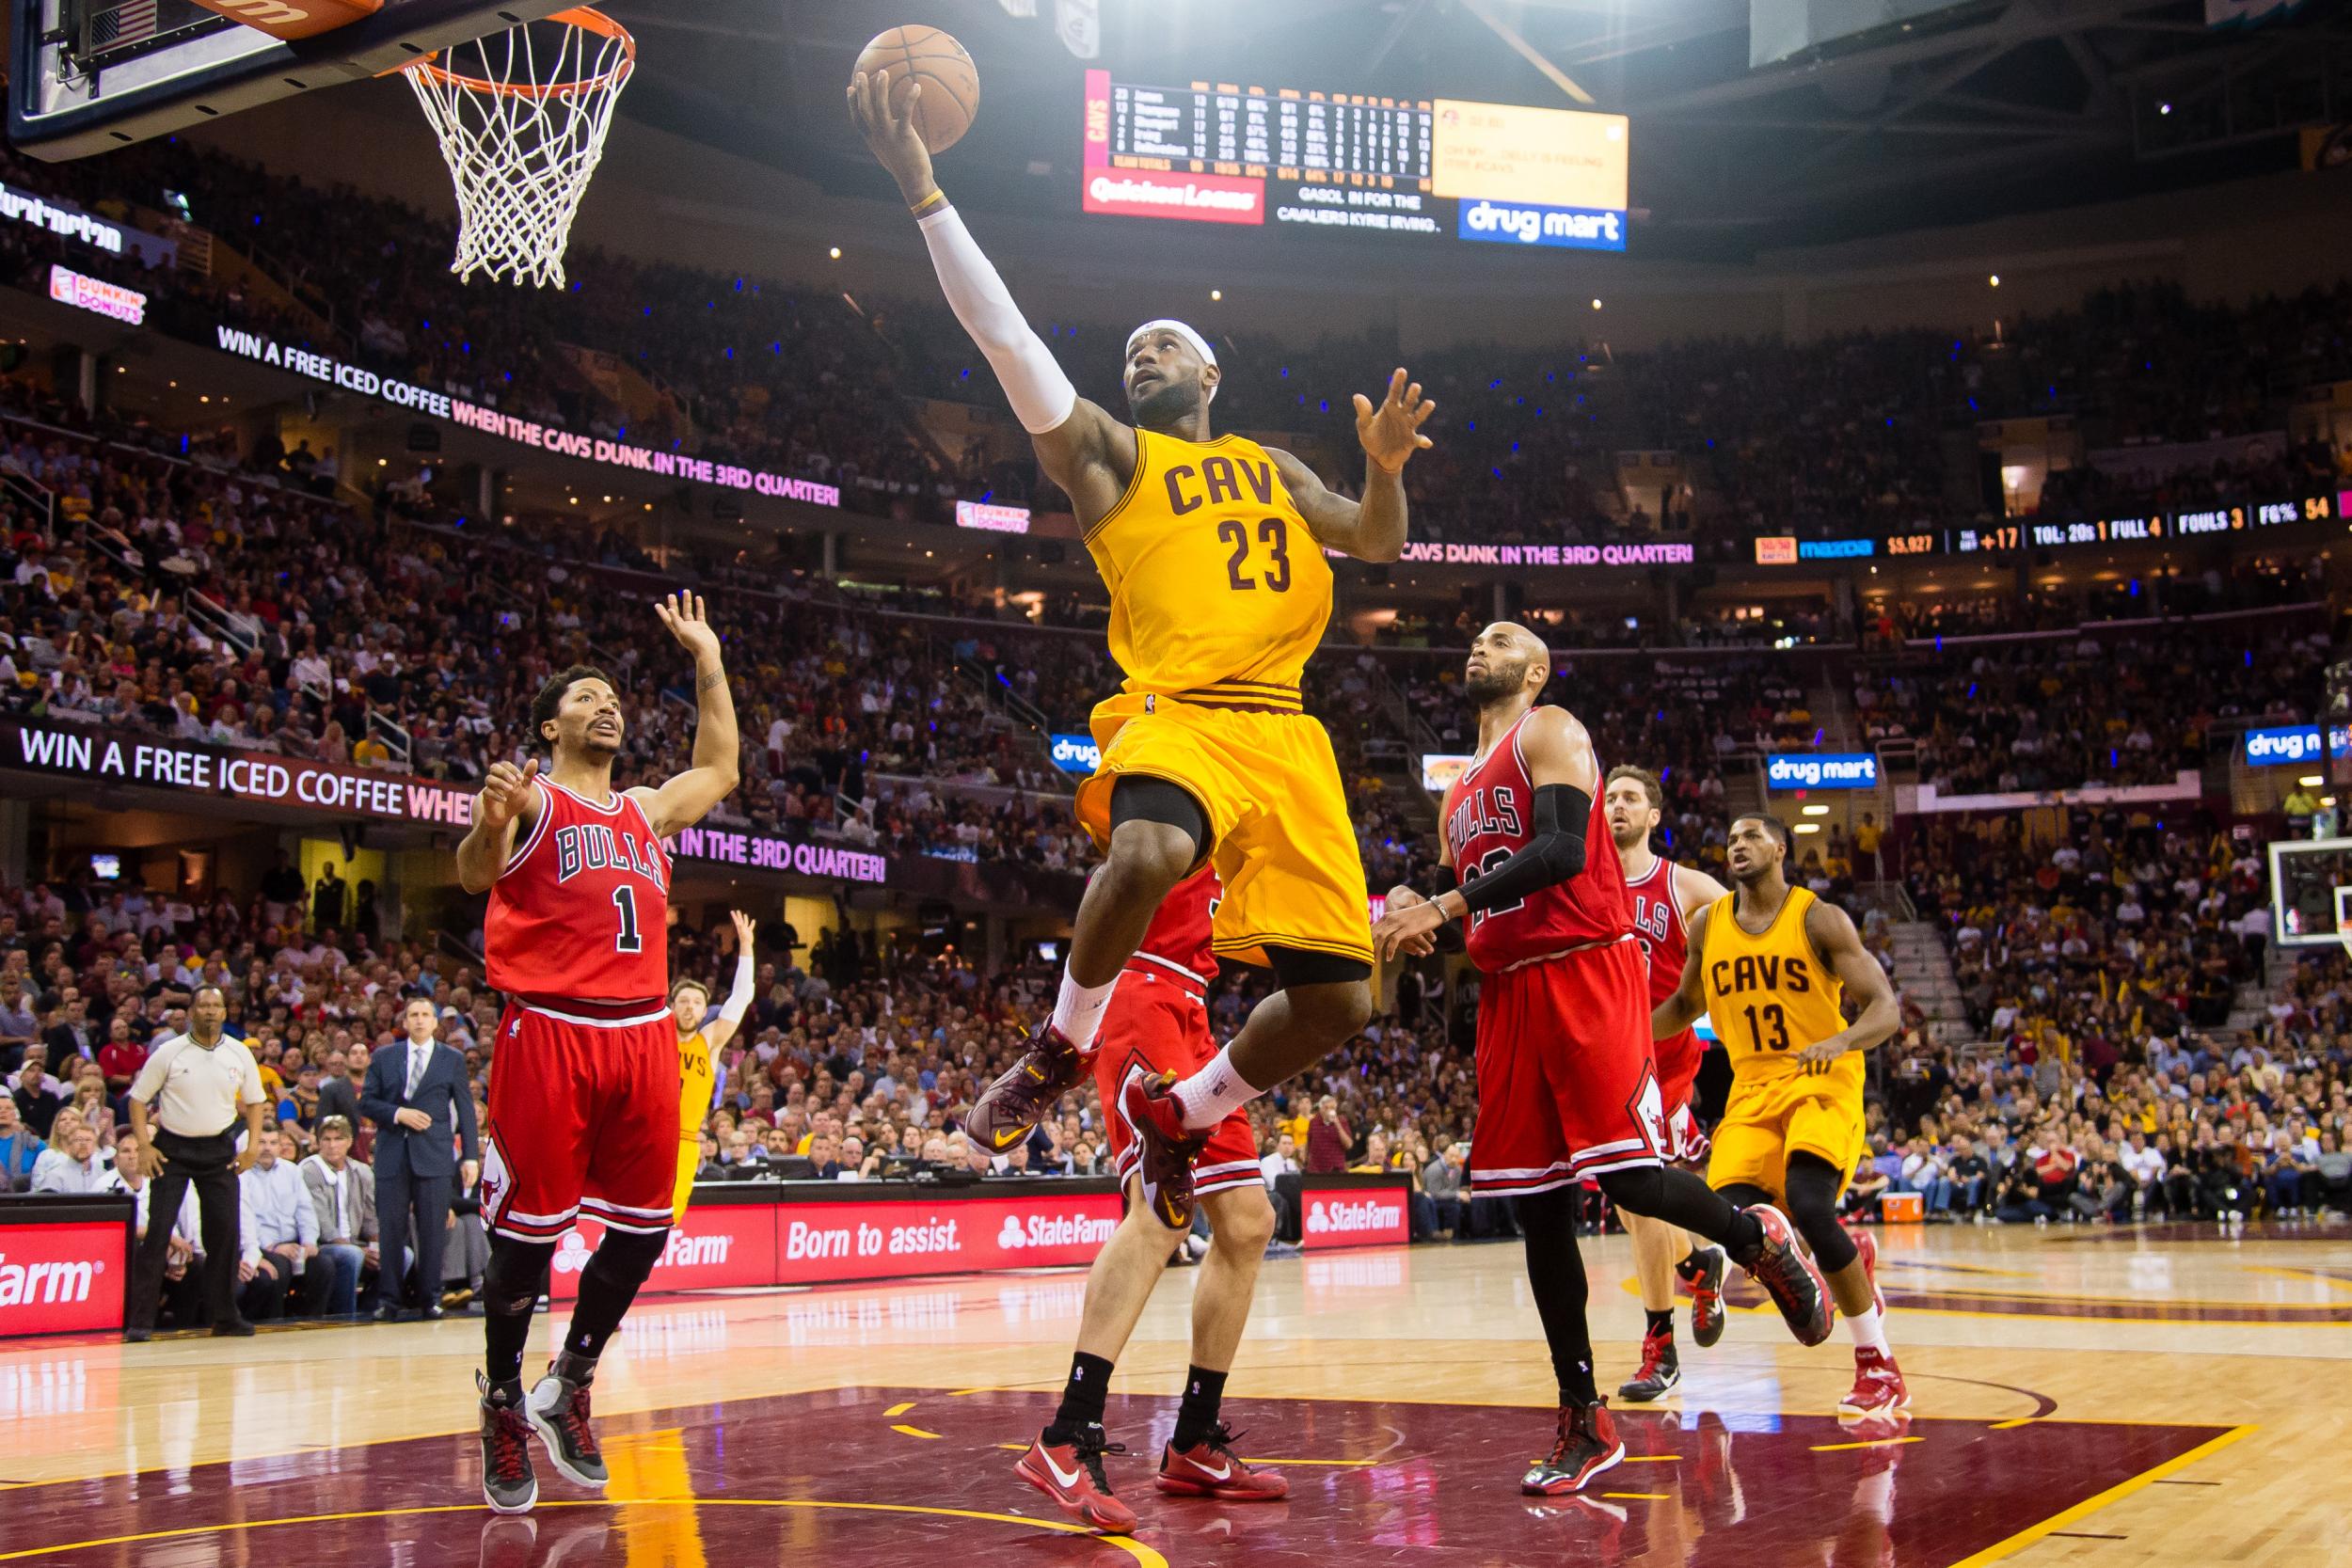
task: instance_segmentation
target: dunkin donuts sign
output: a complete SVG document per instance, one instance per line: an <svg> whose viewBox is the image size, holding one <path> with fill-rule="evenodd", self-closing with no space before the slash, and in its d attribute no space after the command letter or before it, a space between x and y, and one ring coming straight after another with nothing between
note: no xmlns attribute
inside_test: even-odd
<svg viewBox="0 0 2352 1568"><path fill-rule="evenodd" d="M1401 1184L1393 1187L1354 1188L1323 1191L1308 1189L1304 1193L1304 1246L1309 1250L1377 1245L1404 1245L1409 1241L1406 1188Z"/></svg>

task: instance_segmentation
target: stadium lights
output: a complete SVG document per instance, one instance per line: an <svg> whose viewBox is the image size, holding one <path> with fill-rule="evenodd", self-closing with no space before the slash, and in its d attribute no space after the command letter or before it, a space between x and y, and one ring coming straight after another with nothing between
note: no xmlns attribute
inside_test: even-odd
<svg viewBox="0 0 2352 1568"><path fill-rule="evenodd" d="M2164 102L2159 104L2159 116L2169 116L2172 111L2173 105L2169 102Z"/></svg>
<svg viewBox="0 0 2352 1568"><path fill-rule="evenodd" d="M1594 297L1591 302L1591 309L1597 311L1603 309L1603 301L1598 297Z"/></svg>
<svg viewBox="0 0 2352 1568"><path fill-rule="evenodd" d="M1210 292L1210 299L1214 302L1222 302L1222 290L1213 288Z"/></svg>
<svg viewBox="0 0 2352 1568"><path fill-rule="evenodd" d="M2298 785L2304 787L2318 787L2324 784L2324 778L2320 775L2304 775L2297 779Z"/></svg>
<svg viewBox="0 0 2352 1568"><path fill-rule="evenodd" d="M837 245L830 248L829 253L830 259L836 261L840 260L842 256L842 249Z"/></svg>
<svg viewBox="0 0 2352 1568"><path fill-rule="evenodd" d="M1821 830L1820 822L1806 821L1795 825L1794 832L1801 835L1806 834L1819 833Z"/></svg>
<svg viewBox="0 0 2352 1568"><path fill-rule="evenodd" d="M1994 274L1989 276L1989 285L1994 288L1997 289L2001 284L2001 280L1999 275Z"/></svg>
<svg viewBox="0 0 2352 1568"><path fill-rule="evenodd" d="M1831 807L1824 803L1813 803L1804 805L1802 809L1802 815L1810 817L1823 816L1829 815Z"/></svg>

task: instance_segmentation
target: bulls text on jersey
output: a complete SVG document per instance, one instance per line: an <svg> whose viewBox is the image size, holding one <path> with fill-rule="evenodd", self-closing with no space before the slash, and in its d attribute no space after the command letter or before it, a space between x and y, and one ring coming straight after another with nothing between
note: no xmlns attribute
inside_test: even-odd
<svg viewBox="0 0 2352 1568"><path fill-rule="evenodd" d="M616 832L611 825L599 823L580 823L558 827L551 836L557 861L557 883L566 883L583 871L613 869L636 873L666 892L665 868L660 847L627 830Z"/></svg>

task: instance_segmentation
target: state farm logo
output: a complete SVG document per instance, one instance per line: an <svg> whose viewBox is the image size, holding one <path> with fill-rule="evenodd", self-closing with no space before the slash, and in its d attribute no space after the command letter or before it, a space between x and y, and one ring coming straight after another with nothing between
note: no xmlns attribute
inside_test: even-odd
<svg viewBox="0 0 2352 1568"><path fill-rule="evenodd" d="M730 1234L696 1235L673 1227L657 1267L696 1267L720 1266L725 1264L735 1238ZM551 1267L558 1273L569 1275L582 1271L594 1255L580 1228L568 1229L559 1243Z"/></svg>
<svg viewBox="0 0 2352 1568"><path fill-rule="evenodd" d="M103 1272L103 1261L83 1260L59 1262L10 1263L0 1253L0 1307L85 1303L89 1300L94 1276Z"/></svg>
<svg viewBox="0 0 2352 1568"><path fill-rule="evenodd" d="M1105 1244L1116 1229L1117 1221L1078 1214L1053 1214L1008 1215L996 1240L999 1248L1009 1251L1029 1247L1057 1247Z"/></svg>
<svg viewBox="0 0 2352 1568"><path fill-rule="evenodd" d="M1403 1207L1396 1203L1369 1198L1360 1201L1328 1200L1311 1206L1306 1226L1310 1233L1318 1235L1367 1231L1384 1231L1401 1228L1405 1223Z"/></svg>
<svg viewBox="0 0 2352 1568"><path fill-rule="evenodd" d="M559 1243L557 1252L552 1261L552 1269L559 1274L573 1274L583 1270L594 1255L579 1229L575 1228L566 1231Z"/></svg>

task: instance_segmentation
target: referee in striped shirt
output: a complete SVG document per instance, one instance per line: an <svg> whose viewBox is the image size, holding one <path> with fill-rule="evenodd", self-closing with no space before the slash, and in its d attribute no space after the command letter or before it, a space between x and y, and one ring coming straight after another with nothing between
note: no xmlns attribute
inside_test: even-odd
<svg viewBox="0 0 2352 1568"><path fill-rule="evenodd" d="M256 1159L265 1103L257 1064L243 1041L224 1032L228 1011L225 994L218 986L203 985L191 997L188 1031L167 1040L150 1055L129 1090L129 1111L141 1167L152 1183L150 1216L176 1215L190 1184L199 1195L206 1299L214 1336L249 1336L254 1330L238 1313L234 1296L239 1255L239 1177ZM135 1343L150 1338L159 1304L172 1227L151 1221L136 1253L124 1338ZM242 1153L235 1147L240 1115L246 1136Z"/></svg>

